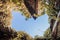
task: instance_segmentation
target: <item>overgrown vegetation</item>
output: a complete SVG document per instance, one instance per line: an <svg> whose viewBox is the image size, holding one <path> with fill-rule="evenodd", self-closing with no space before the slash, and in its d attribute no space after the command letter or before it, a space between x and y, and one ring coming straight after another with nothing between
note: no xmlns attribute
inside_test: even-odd
<svg viewBox="0 0 60 40"><path fill-rule="evenodd" d="M27 2L27 0L25 1L25 0L0 0L0 34L1 36L0 37L2 37L2 39L1 40L10 40L11 38L10 37L15 38L14 34L15 35L15 32L17 37L17 34L16 31L12 30L12 28L10 28L11 27L11 19L12 19L12 14L11 13L12 10L20 11L23 12L22 15L24 15L27 19L33 17L35 20L38 17L45 14L46 13L49 16L50 28L52 33L53 26L57 18L57 16L60 10L60 0L38 0L38 7L37 8L38 10L37 11L38 11L38 13L33 12L32 14L29 10L32 10L32 8L34 9L34 7L33 7L34 5L32 5L33 4L33 2L30 2L31 0L28 0L29 2ZM57 23L58 25L56 26L58 30L58 32L56 31L56 32L54 31L55 34L54 35L52 34L53 35L53 38L56 38L57 35L59 35L60 33L59 34L60 30L58 28L60 27L60 18L58 18L59 20L58 20L58 23ZM27 6L29 6L29 5L27 5L26 3L30 3L31 7L29 8ZM22 40L26 40L26 38L22 39ZM25 35L22 35L23 37L25 37ZM46 34L45 35L46 37L48 37L48 35L46 36ZM36 1L36 0L32 0L32 1ZM57 32L58 34L56 34ZM9 37L8 39L7 37ZM39 40L38 38L37 40ZM24 34L24 33L21 33ZM60 37L60 36L57 36ZM56 28L55 29L56 30ZM3 37L3 36L5 36ZM3 39L3 38L5 38ZM31 3L32 3L32 4ZM26 6L27 5L27 6ZM36 6L36 5L35 5ZM32 7L32 8L31 8ZM31 9L30 8L31 8ZM52 24L53 24L53 25ZM49 34L49 33L48 33ZM6 38L7 38L7 39ZM28 40L28 39L27 39ZM55 39L54 40L55 40Z"/></svg>
<svg viewBox="0 0 60 40"><path fill-rule="evenodd" d="M22 31L17 31L17 35L18 33L17 37L12 40L33 40L33 38L28 34Z"/></svg>

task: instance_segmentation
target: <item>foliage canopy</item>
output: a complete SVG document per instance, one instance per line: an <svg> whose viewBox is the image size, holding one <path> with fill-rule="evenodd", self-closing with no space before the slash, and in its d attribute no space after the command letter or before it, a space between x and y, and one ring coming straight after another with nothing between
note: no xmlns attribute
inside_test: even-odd
<svg viewBox="0 0 60 40"><path fill-rule="evenodd" d="M34 16L38 17L46 13L49 17L54 18L55 19L58 11L60 10L59 1L60 0L38 0L38 13L36 14L34 14ZM15 10L22 12L24 12L21 14L27 17L25 18L31 18L33 15L31 15L31 14L28 10L24 3L24 0L7 0L9 1L5 0L1 0L0 2L0 6L4 5L4 9ZM7 7L8 8L5 7L6 5ZM57 4L58 4L58 5L57 6ZM51 16L52 16L53 17L51 17Z"/></svg>

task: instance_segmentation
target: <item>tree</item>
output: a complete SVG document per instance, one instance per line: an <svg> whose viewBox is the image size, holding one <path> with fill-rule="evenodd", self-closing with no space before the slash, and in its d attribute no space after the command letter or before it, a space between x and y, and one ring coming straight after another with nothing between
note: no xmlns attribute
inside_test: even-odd
<svg viewBox="0 0 60 40"><path fill-rule="evenodd" d="M34 40L51 40L51 39L47 37L41 36L36 35L34 38Z"/></svg>
<svg viewBox="0 0 60 40"><path fill-rule="evenodd" d="M33 40L33 38L25 32L21 31L17 31L18 34L16 38L12 40Z"/></svg>
<svg viewBox="0 0 60 40"><path fill-rule="evenodd" d="M44 37L51 38L51 31L49 27L44 33Z"/></svg>
<svg viewBox="0 0 60 40"><path fill-rule="evenodd" d="M23 12L22 15L26 16L26 18L30 18L33 17L34 19L35 19L40 16L43 15L45 13L49 16L49 20L51 20L50 23L51 25L50 25L51 29L53 29L53 25L52 24L54 24L55 21L56 21L57 15L60 9L60 3L59 2L60 2L60 0L38 0L37 2L38 2L38 8L35 11L38 9L38 13L37 14L34 13L32 16L31 12L29 11L30 9L28 9L28 7L26 6L27 4L24 3L25 2L25 0L0 0L0 27L6 28L5 27L9 27L10 28L10 25L11 25L12 14L11 13L12 10L18 10L18 11L22 11ZM33 5L31 5L33 9L34 8ZM60 23L60 21L58 22L58 24ZM57 25L56 27L60 25ZM35 16L36 18L34 18ZM34 0L36 2L35 0ZM53 21L51 22L51 21ZM1 29L2 30L2 28ZM30 0L29 0L30 1ZM33 3L32 3L33 4ZM36 6L36 5L35 5ZM8 20L8 21L7 20ZM52 23L53 22L53 23Z"/></svg>
<svg viewBox="0 0 60 40"><path fill-rule="evenodd" d="M42 36L36 35L34 38L34 40L43 40L46 39Z"/></svg>
<svg viewBox="0 0 60 40"><path fill-rule="evenodd" d="M3 36L6 33L6 35L4 36L5 38L4 39L9 40L10 38L11 37L14 36L15 37L14 35L15 35L15 31L12 30L12 29L10 29L11 28L11 19L12 19L12 15L11 12L12 10L18 10L18 11L22 11L24 16L26 16L26 18L31 18L31 15L27 9L27 7L25 6L25 4L24 4L24 0L0 0L0 26L1 28L0 29L1 30L0 36L2 33L3 32ZM11 36L7 39L7 36L9 36L10 34L7 33L11 33ZM11 30L14 32L11 32ZM12 34L14 34L13 36ZM3 40L3 38L1 40ZM1 36L2 37L2 36Z"/></svg>

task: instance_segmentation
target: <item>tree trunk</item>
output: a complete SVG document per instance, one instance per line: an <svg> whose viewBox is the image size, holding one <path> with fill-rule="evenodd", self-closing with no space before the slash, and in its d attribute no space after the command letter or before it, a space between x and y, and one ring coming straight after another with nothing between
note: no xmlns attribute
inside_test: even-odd
<svg viewBox="0 0 60 40"><path fill-rule="evenodd" d="M55 20L51 19L50 23L50 27L52 34L52 40L56 40L60 39L60 21L58 21L56 27L52 33L53 26L55 22Z"/></svg>
<svg viewBox="0 0 60 40"><path fill-rule="evenodd" d="M59 20L57 27L58 31L57 29L57 40L60 39L60 22Z"/></svg>

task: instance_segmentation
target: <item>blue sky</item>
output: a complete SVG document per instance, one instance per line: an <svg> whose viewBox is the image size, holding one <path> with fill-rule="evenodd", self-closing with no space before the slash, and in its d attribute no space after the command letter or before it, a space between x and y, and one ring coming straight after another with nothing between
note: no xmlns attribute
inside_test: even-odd
<svg viewBox="0 0 60 40"><path fill-rule="evenodd" d="M24 16L21 15L21 12L12 11L12 17L13 15L12 24L12 28L13 28L18 31L22 31L26 32L32 36L33 38L35 35L39 35L42 36L43 35L45 30L49 27L48 18L48 16L46 14L42 16L37 18L37 20L35 20L32 18L31 18L26 21Z"/></svg>

